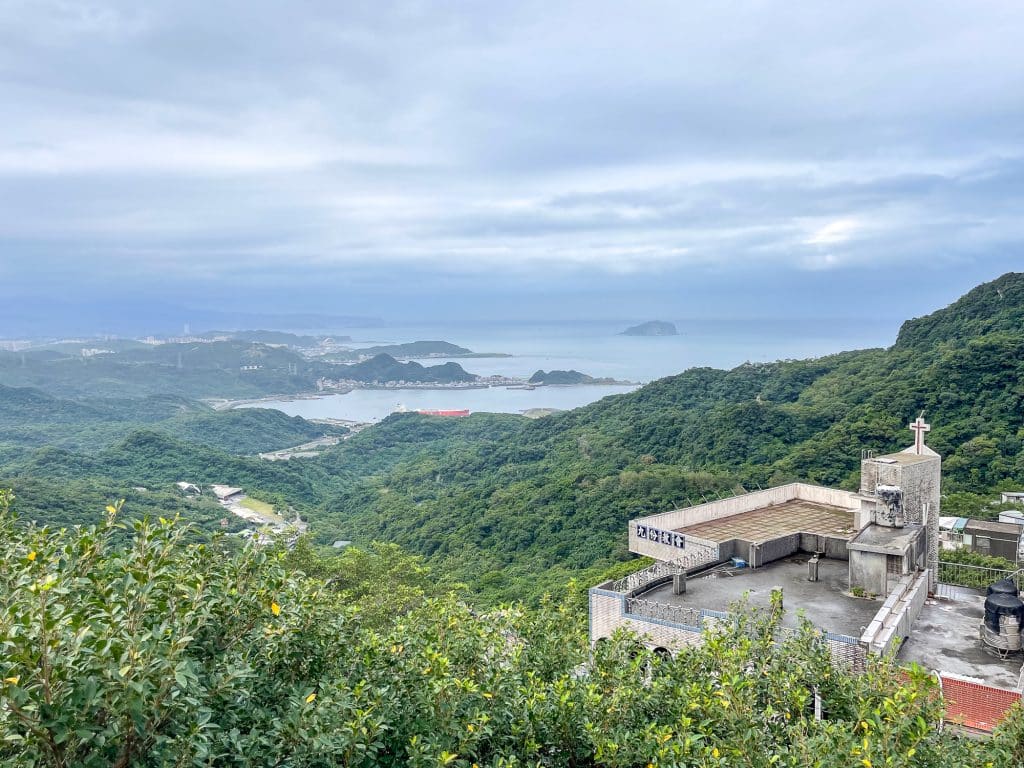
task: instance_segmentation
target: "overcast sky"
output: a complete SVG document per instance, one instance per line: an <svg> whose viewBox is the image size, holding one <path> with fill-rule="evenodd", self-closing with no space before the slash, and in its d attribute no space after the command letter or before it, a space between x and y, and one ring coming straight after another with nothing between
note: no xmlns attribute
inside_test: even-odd
<svg viewBox="0 0 1024 768"><path fill-rule="evenodd" d="M12 308L45 299L55 307L122 298L137 312L150 303L377 315L397 319L445 317L683 317L712 312L755 317L780 313L906 316L923 313L1022 263L1024 219L1024 4L1017 2L552 2L277 2L0 0L0 296Z"/></svg>

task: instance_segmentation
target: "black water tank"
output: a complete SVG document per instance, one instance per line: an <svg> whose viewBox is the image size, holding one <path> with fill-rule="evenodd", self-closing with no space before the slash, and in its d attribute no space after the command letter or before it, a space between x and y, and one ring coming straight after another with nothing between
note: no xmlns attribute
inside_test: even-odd
<svg viewBox="0 0 1024 768"><path fill-rule="evenodd" d="M995 593L988 596L985 601L984 608L985 613L984 622L989 629L996 633L1000 632L1000 620L1003 615L1009 615L1015 618L1018 627L1024 627L1024 603L1016 595Z"/></svg>
<svg viewBox="0 0 1024 768"><path fill-rule="evenodd" d="M999 594L1008 594L1019 598L1019 590L1015 584L1011 579L1007 578L995 582L987 588L986 595Z"/></svg>

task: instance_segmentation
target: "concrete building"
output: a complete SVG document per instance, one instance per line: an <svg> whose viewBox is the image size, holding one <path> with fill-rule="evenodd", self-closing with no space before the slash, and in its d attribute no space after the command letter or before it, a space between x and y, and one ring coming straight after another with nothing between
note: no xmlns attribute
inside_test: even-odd
<svg viewBox="0 0 1024 768"><path fill-rule="evenodd" d="M998 521L989 521L958 517L940 517L940 545L943 549L952 550L963 549L980 554L1001 557L1012 562L1024 562L1024 513L1018 510L1009 510L1000 513Z"/></svg>
<svg viewBox="0 0 1024 768"><path fill-rule="evenodd" d="M1022 526L1010 522L988 521L968 519L963 529L963 543L966 548L980 554L1001 557L1012 562L1017 562L1022 536Z"/></svg>
<svg viewBox="0 0 1024 768"><path fill-rule="evenodd" d="M240 496L243 492L243 489L219 484L214 484L210 486L212 491L220 502L228 501Z"/></svg>
<svg viewBox="0 0 1024 768"><path fill-rule="evenodd" d="M796 482L629 521L629 551L655 559L655 564L626 578L601 584L590 590L590 639L595 644L623 627L634 631L649 646L665 654L702 641L704 629L729 619L730 606L742 598L749 610L766 609L773 592L781 591L789 625L795 624L798 611L817 628L836 662L852 669L863 669L868 655L894 652L905 646L919 617L925 611L933 622L942 623L943 600L956 601L958 622L945 621L946 631L921 638L913 648L919 659L939 659L947 652L971 661L972 675L1000 686L1024 681L1020 659L990 659L977 640L985 598L940 589L939 536L941 457L924 443L929 427L920 417L910 425L916 440L907 450L883 456L862 455L860 488L855 492ZM1024 570L1010 576L1024 584Z"/></svg>

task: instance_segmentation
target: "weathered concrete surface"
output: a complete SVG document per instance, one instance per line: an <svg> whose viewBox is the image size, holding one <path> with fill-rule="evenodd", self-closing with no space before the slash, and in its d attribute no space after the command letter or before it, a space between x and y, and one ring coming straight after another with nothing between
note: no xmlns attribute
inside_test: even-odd
<svg viewBox="0 0 1024 768"><path fill-rule="evenodd" d="M907 662L914 661L930 669L979 679L990 685L1013 689L1018 683L1022 661L1021 653L1012 654L1007 660L1001 660L995 652L981 646L978 629L984 614L984 594L966 589L959 591L957 600L941 598L930 599L926 602L908 640L897 655L899 659Z"/></svg>
<svg viewBox="0 0 1024 768"><path fill-rule="evenodd" d="M740 569L705 577L690 577L687 581L687 592L683 595L673 595L671 585L664 585L641 595L644 599L721 611L726 611L745 594L749 605L756 610L768 608L771 590L777 586L783 589L784 606L787 612L783 623L788 626L798 626L800 611L816 627L835 633L859 637L881 606L881 601L855 598L847 594L847 563L841 560L821 559L819 565L819 582L807 581L807 563L810 555L800 555L775 562L758 569Z"/></svg>

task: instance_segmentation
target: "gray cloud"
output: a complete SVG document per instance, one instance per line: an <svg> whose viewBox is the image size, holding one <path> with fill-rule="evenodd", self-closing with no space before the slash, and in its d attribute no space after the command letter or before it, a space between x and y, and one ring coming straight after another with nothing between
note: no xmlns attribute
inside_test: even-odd
<svg viewBox="0 0 1024 768"><path fill-rule="evenodd" d="M8 286L113 279L149 284L215 285L228 276L270 285L298 272L343 283L357 272L364 286L384 285L395 268L459 279L460 290L505 272L529 286L532 274L661 275L679 270L816 272L866 266L974 263L1020 251L1024 194L1024 60L1018 48L1024 13L1019 3L946 3L926 8L875 2L789 6L772 3L451 3L88 2L0 2L0 276Z"/></svg>

